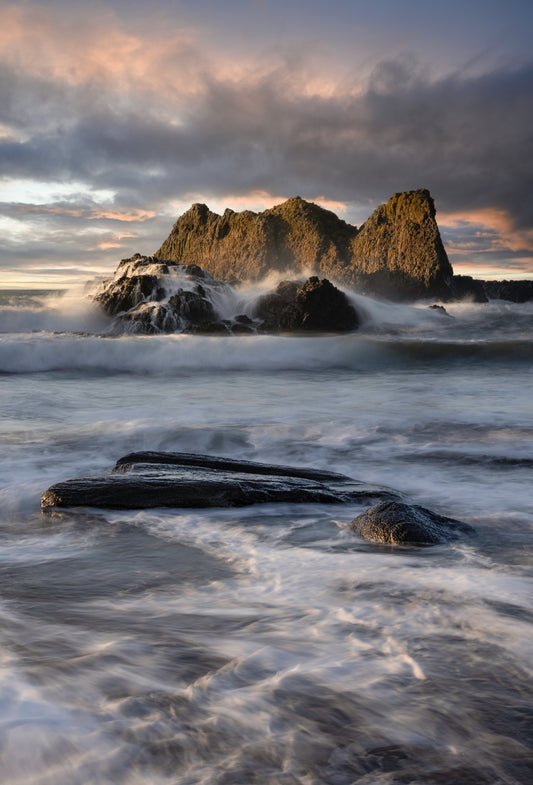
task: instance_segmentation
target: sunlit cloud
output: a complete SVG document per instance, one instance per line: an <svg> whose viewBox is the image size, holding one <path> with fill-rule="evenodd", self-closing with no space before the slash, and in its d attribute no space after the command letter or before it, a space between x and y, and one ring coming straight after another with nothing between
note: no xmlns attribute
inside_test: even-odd
<svg viewBox="0 0 533 785"><path fill-rule="evenodd" d="M465 241L454 249L456 253L460 253L462 249L468 253L468 246L473 247L481 240L488 244L490 250L508 250L520 252L527 251L533 252L533 228L519 228L509 211L499 208L489 207L483 209L441 213L439 219L442 226L448 229L463 230L469 228L474 230L474 240L469 242Z"/></svg>
<svg viewBox="0 0 533 785"><path fill-rule="evenodd" d="M396 191L427 187L434 195L445 242L454 264L470 261L474 266L521 264L533 269L531 128L533 124L533 63L522 60L514 67L466 68L435 69L409 52L377 52L361 38L339 53L327 38L298 36L279 44L273 36L260 47L227 45L229 40L192 12L184 17L185 4L164 5L172 22L166 25L159 5L132 19L126 2L92 11L78 3L4 3L0 2L0 213L3 230L0 249L21 266L33 254L40 259L93 258L95 263L115 264L114 253L149 252L160 246L176 217L198 200L220 214L226 208L264 210L295 194L316 202L357 226ZM395 31L389 31L387 41L395 41Z"/></svg>

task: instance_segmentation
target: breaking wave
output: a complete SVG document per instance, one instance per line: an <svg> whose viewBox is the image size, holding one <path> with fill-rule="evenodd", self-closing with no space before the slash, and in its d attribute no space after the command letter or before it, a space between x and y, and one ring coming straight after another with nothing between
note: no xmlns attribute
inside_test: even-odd
<svg viewBox="0 0 533 785"><path fill-rule="evenodd" d="M93 335L53 334L43 332L29 335L12 334L0 336L0 373L27 373L70 370L172 375L188 372L217 371L319 370L323 369L370 370L408 367L412 363L446 364L459 362L532 361L533 345L530 341L466 342L385 339L378 337L355 335L312 337L258 336L234 337L210 337L183 335L102 337Z"/></svg>

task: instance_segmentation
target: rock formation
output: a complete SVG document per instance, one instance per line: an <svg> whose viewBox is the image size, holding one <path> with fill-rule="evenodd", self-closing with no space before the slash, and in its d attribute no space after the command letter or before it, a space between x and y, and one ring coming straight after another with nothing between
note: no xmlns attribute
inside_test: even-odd
<svg viewBox="0 0 533 785"><path fill-rule="evenodd" d="M483 285L486 296L490 299L498 299L505 300L517 303L523 303L533 299L533 280L503 280L501 281L483 281Z"/></svg>
<svg viewBox="0 0 533 785"><path fill-rule="evenodd" d="M230 285L217 280L196 265L185 265L153 257L145 257L137 254L130 259L121 260L113 279L105 281L93 297L110 316L115 317L115 328L134 333L152 334L176 332L187 332L197 334L241 334L263 332L346 332L358 328L359 320L355 310L344 293L327 281L312 277L305 281L285 281L279 284L276 291L262 296L254 303L240 303L238 292ZM222 318L220 310L233 311L231 318ZM241 312L248 307L249 313Z"/></svg>
<svg viewBox="0 0 533 785"><path fill-rule="evenodd" d="M461 275L454 275L450 284L450 294L446 299L452 301L464 301L466 300L477 303L488 303L488 298L485 290L484 281L469 276Z"/></svg>
<svg viewBox="0 0 533 785"><path fill-rule="evenodd" d="M533 280L503 280L499 281L475 279L470 276L454 275L451 281L450 288L451 292L449 300L467 300L477 303L486 303L492 300L503 300L518 303L528 302L533 299Z"/></svg>
<svg viewBox="0 0 533 785"><path fill-rule="evenodd" d="M177 220L168 238L157 252L156 256L182 263L198 265L220 279L252 280L261 278L272 270L312 271L359 290L364 293L410 300L423 297L443 298L449 295L449 285L453 272L441 240L436 220L433 200L426 189L395 194L386 204L378 208L360 229L346 223L331 212L298 197L294 197L262 213L225 211L223 215L214 214L204 204L195 204Z"/></svg>
<svg viewBox="0 0 533 785"><path fill-rule="evenodd" d="M311 277L305 282L281 281L274 292L261 296L254 307L254 314L260 321L261 329L270 332L294 331L337 332L347 332L357 328L359 321L355 310L344 294L326 279L320 280L316 277Z"/></svg>
<svg viewBox="0 0 533 785"><path fill-rule="evenodd" d="M100 477L73 479L53 485L42 495L41 504L42 509L86 506L115 509L133 509L158 507L196 508L219 507L234 507L267 502L286 502L299 503L312 502L337 504L352 501L398 498L398 494L388 489L367 484L333 472L302 468L272 465L200 455L147 452L130 454L118 460L113 473Z"/></svg>

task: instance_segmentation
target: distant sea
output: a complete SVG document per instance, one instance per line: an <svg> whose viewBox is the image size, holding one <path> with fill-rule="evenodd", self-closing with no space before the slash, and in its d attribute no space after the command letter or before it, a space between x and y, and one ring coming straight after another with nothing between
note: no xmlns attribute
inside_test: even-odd
<svg viewBox="0 0 533 785"><path fill-rule="evenodd" d="M82 293L0 292L0 410L2 418L0 464L0 658L0 767L2 785L468 785L525 785L533 781L532 739L533 303L447 304L447 314L423 305L395 305L352 295L364 322L356 334L315 337L259 336L233 337L111 335L111 324ZM117 511L81 509L42 515L38 500L48 486L64 479L105 473L126 452L145 449L194 452L332 470L403 491L411 501L472 524L479 534L472 540L425 548L374 545L357 538L348 525L363 505L260 505L238 509Z"/></svg>

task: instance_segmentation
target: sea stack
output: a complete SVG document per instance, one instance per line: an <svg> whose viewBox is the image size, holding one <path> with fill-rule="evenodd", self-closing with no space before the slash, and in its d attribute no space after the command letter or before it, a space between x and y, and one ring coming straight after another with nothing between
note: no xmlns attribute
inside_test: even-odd
<svg viewBox="0 0 533 785"><path fill-rule="evenodd" d="M170 234L155 256L180 263L198 265L219 279L258 280L271 271L312 271L339 283L355 288L364 293L400 300L411 300L424 297L448 298L453 271L446 254L436 221L434 201L427 189L396 193L386 204L380 206L359 229L345 222L332 212L297 196L259 214L251 211L235 212L229 209L219 216L203 204L195 204L177 220Z"/></svg>

